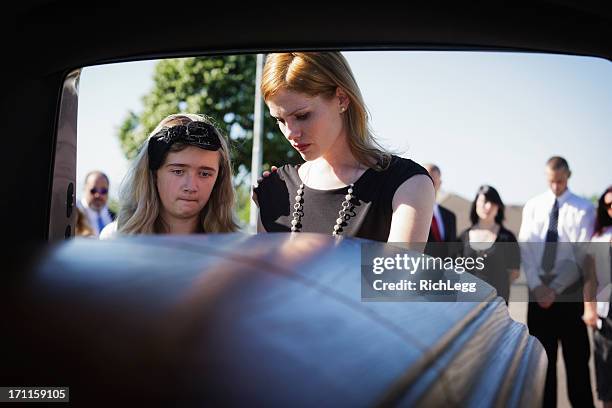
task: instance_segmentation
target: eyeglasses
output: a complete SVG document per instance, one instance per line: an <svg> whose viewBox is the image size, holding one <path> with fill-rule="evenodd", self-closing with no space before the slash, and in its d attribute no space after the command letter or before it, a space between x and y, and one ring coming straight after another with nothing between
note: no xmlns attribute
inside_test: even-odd
<svg viewBox="0 0 612 408"><path fill-rule="evenodd" d="M608 203L604 202L604 206L608 208L612 208L612 202Z"/></svg>
<svg viewBox="0 0 612 408"><path fill-rule="evenodd" d="M93 195L97 193L101 195L105 195L108 193L108 189L106 188L96 189L98 188L92 188L90 191L91 194Z"/></svg>

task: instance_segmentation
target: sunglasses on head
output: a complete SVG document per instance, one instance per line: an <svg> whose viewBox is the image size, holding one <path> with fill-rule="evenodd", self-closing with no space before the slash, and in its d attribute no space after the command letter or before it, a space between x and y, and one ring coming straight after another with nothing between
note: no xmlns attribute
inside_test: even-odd
<svg viewBox="0 0 612 408"><path fill-rule="evenodd" d="M178 125L170 127L164 127L148 139L149 168L154 171L158 169L161 165L172 144L177 142L198 147L206 150L217 151L222 147L219 134L214 126L205 122L196 121L183 125Z"/></svg>
<svg viewBox="0 0 612 408"><path fill-rule="evenodd" d="M90 192L92 195L98 193L101 195L105 195L108 193L108 189L106 188L96 189L98 188L92 188L90 191Z"/></svg>

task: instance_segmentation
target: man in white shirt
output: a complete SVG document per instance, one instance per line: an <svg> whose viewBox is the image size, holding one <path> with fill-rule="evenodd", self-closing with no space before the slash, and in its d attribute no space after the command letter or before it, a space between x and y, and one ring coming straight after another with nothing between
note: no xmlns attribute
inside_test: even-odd
<svg viewBox="0 0 612 408"><path fill-rule="evenodd" d="M107 206L109 186L109 178L103 173L97 170L91 172L86 175L83 193L83 196L77 204L87 217L89 225L96 236L99 236L103 228L114 220L115 215Z"/></svg>
<svg viewBox="0 0 612 408"><path fill-rule="evenodd" d="M558 301L565 295L571 294L575 297L582 293L580 287L582 280L581 272L574 257L573 245L566 243L588 242L592 234L595 212L593 205L586 199L581 198L569 191L567 184L571 174L567 160L555 155L546 164L546 174L549 190L527 202L524 207L520 234L522 266L526 276L530 292L527 321L530 332L541 342L547 352L548 366L543 407L556 407L557 386L556 365L558 342L561 341L567 376L568 394L572 407L593 407L593 402L588 362L591 353L585 324L582 320L583 308L583 298Z"/></svg>

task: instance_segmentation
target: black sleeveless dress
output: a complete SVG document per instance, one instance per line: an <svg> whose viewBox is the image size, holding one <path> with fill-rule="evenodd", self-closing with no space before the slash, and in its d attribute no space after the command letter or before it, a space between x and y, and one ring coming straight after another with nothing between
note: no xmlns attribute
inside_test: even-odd
<svg viewBox="0 0 612 408"><path fill-rule="evenodd" d="M390 231L392 215L392 199L397 188L406 180L417 174L429 175L427 170L412 160L392 156L389 168L380 172L369 167L354 184L349 218L342 226L341 235L386 242ZM267 232L287 232L291 231L295 199L299 185L303 184L298 173L299 165L285 165L263 180L255 190L259 204L262 223ZM318 190L305 186L303 197L303 214L300 231L324 233L331 235L343 201L348 190L348 186L342 188L329 190Z"/></svg>
<svg viewBox="0 0 612 408"><path fill-rule="evenodd" d="M471 227L462 232L458 239L462 244L461 256L470 258L485 257L484 268L480 271L475 269L469 272L488 283L496 289L499 296L502 296L508 305L510 290L510 280L509 269L519 269L521 260L520 253L520 249L516 238L512 232L502 226L501 225L495 241L489 249L481 250L476 250L471 247L470 243L469 234Z"/></svg>

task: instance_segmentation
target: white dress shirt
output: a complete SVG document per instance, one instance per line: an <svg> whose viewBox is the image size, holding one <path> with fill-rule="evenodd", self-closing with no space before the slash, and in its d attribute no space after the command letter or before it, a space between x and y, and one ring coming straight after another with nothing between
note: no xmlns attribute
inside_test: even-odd
<svg viewBox="0 0 612 408"><path fill-rule="evenodd" d="M118 233L117 230L117 221L115 220L104 227L104 228L101 232L99 238L101 240L106 240L114 238Z"/></svg>
<svg viewBox="0 0 612 408"><path fill-rule="evenodd" d="M435 216L440 234L441 239L444 240L445 238L445 229L444 224L439 207L438 203L434 203L433 214Z"/></svg>
<svg viewBox="0 0 612 408"><path fill-rule="evenodd" d="M567 189L561 196L557 197L550 190L529 200L524 206L519 237L521 243L521 263L526 276L529 288L533 289L542 284L540 276L544 274L541 264L546 236L551 212L556 197L559 206L558 229L558 243L589 242L592 235L595 217L595 208L589 201L574 194ZM558 274L548 286L558 294L576 281L580 276L580 272L574 268L574 270ZM580 265L580 260L577 259L572 245L558 245L555 262L556 266L565 260ZM539 245L531 243L541 243Z"/></svg>
<svg viewBox="0 0 612 408"><path fill-rule="evenodd" d="M98 216L101 216L103 222L105 226L113 221L112 217L106 204L99 212L89 207L87 203L83 197L78 204L79 208L84 212L87 217L89 224L96 236L99 236L101 231L98 225Z"/></svg>

